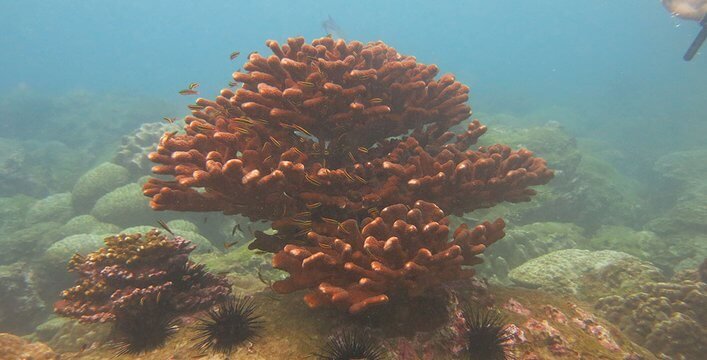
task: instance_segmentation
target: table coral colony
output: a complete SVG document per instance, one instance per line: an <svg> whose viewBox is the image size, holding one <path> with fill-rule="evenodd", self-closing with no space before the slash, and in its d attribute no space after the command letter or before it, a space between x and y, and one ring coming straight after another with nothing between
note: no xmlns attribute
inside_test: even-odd
<svg viewBox="0 0 707 360"><path fill-rule="evenodd" d="M547 183L554 176L544 160L525 149L514 151L503 144L468 150L487 129L475 119L459 135L449 130L472 115L467 103L469 88L448 74L437 78L438 66L418 63L414 57L402 55L382 42L368 43L320 38L308 44L301 38L290 38L283 46L271 40L265 43L274 53L267 58L253 52L244 66L245 72L235 72L232 77L243 87L223 90L215 101L199 98L191 115L186 117L185 135L165 134L149 158L156 163L152 172L163 176L150 179L143 188L155 210L199 211L220 211L226 214L241 214L253 220L271 220L275 235L258 234L250 248L276 253L272 265L290 273L290 277L274 284L275 291L286 293L309 288L305 301L312 307L334 304L355 314L375 304L386 303L392 291L404 291L412 297L439 283L474 274L464 266L480 263L476 255L504 235L502 219L468 228L465 224L453 232L452 241L447 240L450 231L445 213L458 215L505 201L515 202L528 201L535 192L528 187Z"/></svg>

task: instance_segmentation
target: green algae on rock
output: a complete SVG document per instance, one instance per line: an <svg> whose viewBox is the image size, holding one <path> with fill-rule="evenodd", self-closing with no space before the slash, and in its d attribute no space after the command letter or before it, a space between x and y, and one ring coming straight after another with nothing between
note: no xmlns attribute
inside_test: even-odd
<svg viewBox="0 0 707 360"><path fill-rule="evenodd" d="M64 289L72 283L75 277L71 274L67 272L67 263L75 253L85 254L94 251L102 246L104 236L93 234L75 234L67 237L51 245L38 260L33 266L37 279L37 283L39 287L40 295L47 303L53 303L57 298L60 290Z"/></svg>
<svg viewBox="0 0 707 360"><path fill-rule="evenodd" d="M97 234L101 235L106 234L113 234L118 232L121 230L118 226L100 221L91 215L80 215L71 219L65 224L60 227L59 231L64 237L79 234Z"/></svg>
<svg viewBox="0 0 707 360"><path fill-rule="evenodd" d="M14 263L14 264L0 266L0 332L10 332L18 334L26 334L32 331L35 326L41 322L48 313L48 311L43 301L38 297L37 288L30 273L29 265L22 263Z"/></svg>
<svg viewBox="0 0 707 360"><path fill-rule="evenodd" d="M0 333L0 360L16 360L20 359L25 360L58 360L62 357L53 351L50 347L45 344L36 342L35 343L31 343L17 336L6 333Z"/></svg>
<svg viewBox="0 0 707 360"><path fill-rule="evenodd" d="M151 210L142 193L142 187L136 183L131 183L117 188L99 198L90 213L96 218L101 221L123 226L131 226L136 223L145 223L146 220L157 220L158 214Z"/></svg>
<svg viewBox="0 0 707 360"><path fill-rule="evenodd" d="M78 179L72 190L72 203L75 209L86 212L92 208L97 200L104 195L120 186L127 184L130 179L129 171L122 166L107 162L101 164L85 173Z"/></svg>
<svg viewBox="0 0 707 360"><path fill-rule="evenodd" d="M610 250L596 251L573 249L556 251L529 261L511 271L508 276L513 282L521 286L545 290L563 294L570 294L584 300L588 300L605 295L638 288L642 283L662 279L662 274L657 268L629 254Z"/></svg>
<svg viewBox="0 0 707 360"><path fill-rule="evenodd" d="M507 231L503 241L498 242L484 253L484 263L479 266L481 275L491 276L502 282L506 282L509 271L529 260L554 251L575 248L586 241L583 235L583 229L571 223L541 222L513 227Z"/></svg>
<svg viewBox="0 0 707 360"><path fill-rule="evenodd" d="M596 307L606 318L619 326L631 339L655 352L686 359L700 359L707 351L707 284L698 280L696 274L682 273L670 281L644 283L638 291L622 296L615 295L602 298L597 302Z"/></svg>
<svg viewBox="0 0 707 360"><path fill-rule="evenodd" d="M182 225L186 228L191 228L186 224L190 222L177 222L180 227L172 228L170 228L175 235L180 236L190 241L192 245L196 245L196 247L192 253L192 255L215 252L220 252L220 250L216 247L206 238L198 233L187 230L183 230L180 228ZM145 234L151 230L156 228L156 226L140 225L142 226L135 226L124 229L119 233L128 234L140 233ZM167 235L171 235L161 230L159 230Z"/></svg>
<svg viewBox="0 0 707 360"><path fill-rule="evenodd" d="M71 193L60 193L49 196L34 203L26 213L25 224L29 226L30 225L41 222L47 222L51 221L56 222L63 223L69 220L73 215L73 208L71 204Z"/></svg>
<svg viewBox="0 0 707 360"><path fill-rule="evenodd" d="M17 261L33 261L55 242L63 238L60 230L61 224L54 222L40 222L8 234L0 234L0 245L3 249L0 252L0 265L13 263Z"/></svg>

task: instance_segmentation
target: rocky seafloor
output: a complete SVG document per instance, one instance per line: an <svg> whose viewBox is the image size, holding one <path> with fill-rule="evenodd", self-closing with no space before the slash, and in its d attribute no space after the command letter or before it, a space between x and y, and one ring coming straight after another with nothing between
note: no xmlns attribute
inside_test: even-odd
<svg viewBox="0 0 707 360"><path fill-rule="evenodd" d="M283 278L283 274L271 268L267 257L249 252L243 247L257 230L267 230L268 225L215 214L192 214L151 211L140 189L149 168L143 157L167 126L154 124L137 127L111 155L96 160L92 169L83 169L76 160L57 165L54 171L48 163L33 164L31 160L53 150L14 146L9 140L0 143L14 149L0 157L0 176L6 185L20 178L40 179L14 187L28 191L3 191L0 201L0 334L0 359L103 359L113 357L107 326L83 325L51 314L59 291L73 284L74 278L65 270L67 261L75 253L87 254L101 246L104 237L121 232L144 232L163 219L175 233L198 245L192 259L206 264L212 272L227 275L238 295L252 295L265 319L265 329L253 345L239 348L230 358L275 359L301 359L313 354L332 332L347 326L365 327L381 341L391 359L459 359L460 346L454 339L454 322L457 304L474 297L500 310L519 333L514 350L519 359L698 359L707 349L707 286L696 270L707 255L707 188L704 183L706 148L677 151L652 159L648 165L657 180L648 186L617 171L621 158L603 146L571 137L559 124L526 127L496 126L482 140L488 143L500 142L531 148L558 171L555 180L543 187L532 203L500 205L492 209L476 211L452 221L472 223L501 216L508 220L507 236L486 251L484 264L478 266L479 279L486 278L490 284L482 296L468 291L481 285L453 284L424 298L397 302L354 319L333 310L309 310L301 300L301 294L275 295L258 277L270 280ZM188 359L203 356L192 348L192 319L183 318L181 330L160 350L136 357L142 359ZM71 173L72 183L51 183L51 178L64 178ZM201 358L223 359L227 357L210 354ZM239 243L227 251L223 243ZM658 194L657 203L645 194Z"/></svg>

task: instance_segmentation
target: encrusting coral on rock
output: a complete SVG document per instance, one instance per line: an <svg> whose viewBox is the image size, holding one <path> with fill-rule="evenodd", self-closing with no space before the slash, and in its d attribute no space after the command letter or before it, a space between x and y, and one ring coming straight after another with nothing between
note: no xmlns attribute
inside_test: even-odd
<svg viewBox="0 0 707 360"><path fill-rule="evenodd" d="M662 353L680 358L693 359L701 358L707 349L707 284L699 279L698 271L687 271L677 275L672 281L648 283L642 287L641 291L625 296L608 296L599 300L595 307L608 319L616 324L634 341L645 346L655 353Z"/></svg>
<svg viewBox="0 0 707 360"><path fill-rule="evenodd" d="M459 267L476 263L474 256L502 235L502 220L463 230L447 243L444 213L458 215L505 201L514 202L528 201L535 192L528 187L546 183L553 177L544 160L525 149L515 151L502 144L470 150L487 128L474 119L460 135L448 130L472 116L467 102L469 89L449 74L437 78L438 66L418 63L414 57L402 55L382 42L363 44L357 41L346 42L325 37L306 44L303 38L290 38L284 46L272 40L265 42L274 54L266 58L254 52L243 67L247 72L234 72L233 79L243 85L240 89L223 89L215 101L199 98L186 119L185 134L165 133L149 159L158 164L152 170L161 177L151 179L143 186L154 210L211 211L243 215L253 220L271 220L275 235L257 234L250 248L279 254L276 261L297 279L277 286L283 292L332 282L334 287L356 289L352 296L333 288L316 290L322 295L310 303L337 302L355 313L366 307L361 301L382 301L386 288L402 282L411 294L460 275ZM374 239L354 238L368 226ZM282 261L295 255L306 269ZM395 220L412 223L405 229L396 227ZM323 248L316 241L326 238L331 248ZM348 251L359 258L352 262L347 257ZM351 287L353 279L368 282ZM389 215L379 216L387 206ZM409 210L418 204L425 209ZM318 261L304 261L311 256Z"/></svg>
<svg viewBox="0 0 707 360"><path fill-rule="evenodd" d="M190 261L189 254L194 248L189 241L178 236L170 239L153 229L146 234L122 234L105 238L105 247L85 256L76 253L69 263L69 270L78 274L79 278L75 286L62 292L62 299L55 304L55 310L58 314L79 319L82 322L106 322L147 310L156 309L177 314L189 313L204 309L224 299L230 292L230 288L225 279L209 274L203 267Z"/></svg>

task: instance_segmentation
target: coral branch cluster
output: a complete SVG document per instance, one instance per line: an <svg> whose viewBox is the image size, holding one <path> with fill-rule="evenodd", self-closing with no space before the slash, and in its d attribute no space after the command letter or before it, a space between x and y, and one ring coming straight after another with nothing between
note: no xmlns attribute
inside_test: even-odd
<svg viewBox="0 0 707 360"><path fill-rule="evenodd" d="M289 278L274 283L273 287L277 292L285 293L308 288L312 290L304 299L311 308L330 303L347 309L352 314L358 313L369 306L387 302L389 289L398 289L412 296L419 295L429 288L446 281L473 275L473 269L463 269L462 265L474 265L482 262L477 256L489 245L503 237L504 222L500 219L493 223L485 223L470 229L464 224L453 233L453 241L448 241L449 233L448 220L441 209L432 203L417 201L412 209L402 204L392 205L382 210L379 217L374 219L368 218L359 227L355 220L347 220L335 229L326 233L309 232L308 238L313 245L303 246L289 244L272 259L274 267L291 273Z"/></svg>
<svg viewBox="0 0 707 360"><path fill-rule="evenodd" d="M405 274L395 279L410 278L408 290L459 276L462 272L449 270L473 262L474 251L460 247L433 233L382 232L372 235L382 244L398 236L401 255L386 254L387 261L376 261L375 246L364 247L354 234L363 233L357 226L391 228L379 214L384 207L404 222L406 214L392 209L414 208L429 201L448 214L460 214L506 201L528 201L535 192L528 187L546 183L553 175L543 159L524 149L516 151L502 145L469 149L487 129L475 119L464 130L456 133L450 130L472 115L467 103L469 88L448 74L438 77L438 66L418 63L414 57L402 55L382 42L365 44L327 38L305 43L303 38L291 38L282 46L273 40L266 43L274 55L251 54L244 66L245 72L235 72L232 77L241 88L222 90L215 100L197 99L186 119L185 134L166 133L149 159L158 164L152 170L160 176L147 181L143 189L155 210L200 211L220 211L226 214L241 214L253 220L271 220L276 235L257 234L257 239L250 247L276 253L280 262L293 257L305 264L305 250L318 259L329 256L342 265L352 262L337 248L323 250L317 242L320 237L334 238L350 245L360 258L355 264L378 275L358 277L372 280L377 291L353 289L342 278L355 278L349 270L348 275L326 274L337 267L317 262L319 269L296 269L292 261L279 264L291 273L302 273L281 290L319 286L314 279L337 279L329 284L356 293L341 301L341 295L318 295L316 301L310 296L309 303L339 302L358 309L362 300L385 293L384 287L400 284L372 266L409 263L421 249L453 258L456 267L444 261L427 276ZM423 219L410 220L414 226L442 222L442 215L423 212ZM498 222L473 231L498 233L503 226ZM419 245L436 244L432 249ZM344 228L352 234L340 233Z"/></svg>
<svg viewBox="0 0 707 360"><path fill-rule="evenodd" d="M224 299L230 292L230 287L225 279L210 274L204 270L203 266L191 262L188 257L190 252L195 248L188 240L177 236L171 240L154 229L145 234L122 234L105 238L105 247L85 256L75 254L69 262L69 271L76 273L79 277L75 286L62 292L62 299L55 304L55 311L62 315L77 318L82 322L102 322L113 321L119 318L132 316L145 311L165 312L177 314L188 313L206 308Z"/></svg>

